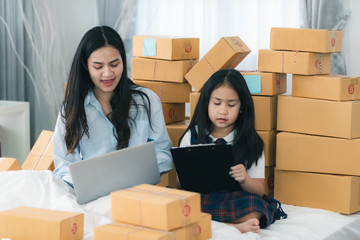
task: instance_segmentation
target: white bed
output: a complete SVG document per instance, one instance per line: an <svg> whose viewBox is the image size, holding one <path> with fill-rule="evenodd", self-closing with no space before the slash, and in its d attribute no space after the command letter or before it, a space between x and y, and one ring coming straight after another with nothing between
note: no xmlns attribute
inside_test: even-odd
<svg viewBox="0 0 360 240"><path fill-rule="evenodd" d="M16 171L0 172L0 211L17 207L18 206L26 206L85 213L84 240L92 240L94 227L111 222L111 215L110 196L106 196L87 204L81 205L77 204L72 190L64 183L59 179L55 177L51 171L30 171L24 170ZM250 233L242 234L234 228L222 223L212 221L212 226L213 240L229 240L236 239L253 240L262 239L269 240L282 239L286 240L299 239L324 239L328 240L351 239L360 239L360 213L349 215L345 215L329 211L318 209L314 209L282 204L284 211L288 214L288 218L276 222L266 229L260 230L260 234Z"/></svg>

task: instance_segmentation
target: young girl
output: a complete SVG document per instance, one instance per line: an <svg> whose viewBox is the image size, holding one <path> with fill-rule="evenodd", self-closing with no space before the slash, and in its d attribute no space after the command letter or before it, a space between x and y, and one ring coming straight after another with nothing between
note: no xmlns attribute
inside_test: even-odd
<svg viewBox="0 0 360 240"><path fill-rule="evenodd" d="M160 173L166 173L172 169L172 161L170 150L172 144L166 130L161 104L157 95L148 89L137 86L127 77L126 56L123 41L117 32L109 27L104 26L92 28L84 35L76 51L70 71L64 100L56 124L54 134L54 160L55 168L54 173L72 186L72 181L69 170L69 164L75 162L101 155L120 149L142 144L150 141L154 141Z"/></svg>
<svg viewBox="0 0 360 240"><path fill-rule="evenodd" d="M254 106L250 92L243 77L238 71L231 69L225 69L214 73L202 88L199 100L188 128L180 140L180 146L187 146L195 144L202 144L215 142L217 144L232 144L234 149L235 165L229 169L229 174L239 183L238 190L231 192L224 191L201 194L201 201L202 211L206 212L211 214L213 220L224 222L234 226L243 233L250 231L258 233L261 227L266 227L274 221L285 215L278 206L279 202L264 195L264 183L265 159L263 151L263 142L255 130L255 121Z"/></svg>

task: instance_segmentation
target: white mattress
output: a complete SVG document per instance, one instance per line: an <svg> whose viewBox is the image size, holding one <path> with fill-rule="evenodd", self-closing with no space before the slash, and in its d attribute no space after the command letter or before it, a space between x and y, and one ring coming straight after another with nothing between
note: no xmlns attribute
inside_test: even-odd
<svg viewBox="0 0 360 240"><path fill-rule="evenodd" d="M64 183L59 179L55 177L51 171L30 171L25 170L19 171L0 172L0 211L6 210L20 206L27 206L67 211L80 212L85 214L85 219L84 240L93 240L93 231L94 227L108 223L112 221L111 216L110 196L106 196L87 204L81 205L77 204L72 190ZM351 239L360 239L360 213L350 215L346 215L324 210L293 206L282 204L284 210L288 215L287 219L277 221L266 229L261 229L259 234L251 233L241 234L238 230L223 223L212 221L212 228L213 240L227 240L238 239L251 240L260 239L271 240L282 239L286 240L299 239L324 239L328 240Z"/></svg>

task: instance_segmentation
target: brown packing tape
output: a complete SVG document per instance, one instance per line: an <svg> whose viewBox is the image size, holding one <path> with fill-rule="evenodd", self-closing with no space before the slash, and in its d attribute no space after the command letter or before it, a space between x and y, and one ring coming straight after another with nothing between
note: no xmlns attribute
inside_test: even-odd
<svg viewBox="0 0 360 240"><path fill-rule="evenodd" d="M321 53L317 55L317 60L316 58L315 66L317 73L321 74L322 73L323 57L323 53L322 55Z"/></svg>
<svg viewBox="0 0 360 240"><path fill-rule="evenodd" d="M43 159L45 157L52 157L52 155L50 156L46 154L49 148L50 146L51 148L51 144L53 141L54 136L52 135L49 141L46 146L41 155L34 155L32 156L37 156L39 157L37 161L34 166L33 170L37 170L36 169L39 164Z"/></svg>
<svg viewBox="0 0 360 240"><path fill-rule="evenodd" d="M164 191L158 192L147 190L135 188L128 188L127 190L138 192L149 193L149 195L146 195L137 199L138 201L138 210L139 208L138 215L138 224L141 225L142 225L142 208L141 206L142 202L141 200L145 198L152 197L155 195L160 196L168 197L176 199L182 200L183 206L183 216L182 223L183 221L182 227L186 226L186 218L189 214L190 210L188 205L186 205L186 197L184 197L173 195L169 192L176 190L177 189L167 189L167 187Z"/></svg>

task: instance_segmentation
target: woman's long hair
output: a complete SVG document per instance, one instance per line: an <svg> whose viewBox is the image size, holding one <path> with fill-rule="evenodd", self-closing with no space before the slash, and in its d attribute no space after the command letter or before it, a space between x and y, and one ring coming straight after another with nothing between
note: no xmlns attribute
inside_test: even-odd
<svg viewBox="0 0 360 240"><path fill-rule="evenodd" d="M255 129L255 118L254 105L251 94L243 77L237 70L231 69L224 69L214 73L204 85L201 91L199 100L195 109L190 123L187 129L183 135L189 130L194 129L197 125L198 143L210 143L211 141L209 135L212 131L212 123L209 117L208 111L208 107L211 95L214 90L222 86L229 86L238 94L241 104L240 111L234 125L235 132L233 146L236 163L243 163L248 170L255 161L256 164L263 151L263 141L257 133ZM183 136L182 136L179 141L180 142Z"/></svg>
<svg viewBox="0 0 360 240"><path fill-rule="evenodd" d="M77 49L71 66L64 98L62 105L63 110L61 111L62 117L65 123L65 138L68 154L73 152L78 145L81 138L85 134L89 137L89 131L84 104L84 100L89 90L94 89L94 84L91 79L87 67L87 61L90 55L96 50L105 46L111 46L117 49L121 56L123 64L123 72L120 80L114 91L114 93L110 101L112 112L107 116L114 125L114 135L117 139L117 150L128 146L130 135L130 131L129 120L134 122L134 117L130 119L129 110L131 105L135 105L137 111L141 107L145 108L151 126L150 111L150 102L148 96L143 92L136 89L137 86L127 77L127 68L125 48L122 40L118 33L112 28L105 26L98 26L91 29L83 36ZM139 95L145 104L138 105L133 96L135 94Z"/></svg>

